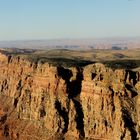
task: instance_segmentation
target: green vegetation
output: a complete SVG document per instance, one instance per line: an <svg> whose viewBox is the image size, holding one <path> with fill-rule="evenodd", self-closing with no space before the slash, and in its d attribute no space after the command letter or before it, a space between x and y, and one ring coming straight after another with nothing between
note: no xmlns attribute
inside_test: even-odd
<svg viewBox="0 0 140 140"><path fill-rule="evenodd" d="M140 66L140 49L122 50L99 50L93 49L85 51L83 50L73 50L61 49L47 50L49 51L43 50L35 50L21 49L17 49L17 51L14 47L14 49L6 50L6 53L11 55L18 56L33 62L37 64L37 63L41 63L42 64L47 62L52 65L54 66L58 66L62 65L66 67L76 66L78 67L82 67L92 63L99 62L104 64L108 67L114 68L116 69L120 68L131 69L139 68Z"/></svg>
<svg viewBox="0 0 140 140"><path fill-rule="evenodd" d="M140 67L140 60L114 60L112 61L108 61L102 62L108 67L110 67L116 69L134 69Z"/></svg>

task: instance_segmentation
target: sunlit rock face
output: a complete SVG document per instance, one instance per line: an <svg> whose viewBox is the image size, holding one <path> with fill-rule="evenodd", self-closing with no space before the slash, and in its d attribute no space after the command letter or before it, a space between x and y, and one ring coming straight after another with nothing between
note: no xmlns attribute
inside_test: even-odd
<svg viewBox="0 0 140 140"><path fill-rule="evenodd" d="M139 139L140 129L140 72L121 69L112 69L102 64L98 63L88 65L82 68L74 67L67 68L62 66L56 67L46 63L44 64L31 62L20 57L13 57L0 54L0 138L3 140L56 140L90 140L94 139L135 140Z"/></svg>

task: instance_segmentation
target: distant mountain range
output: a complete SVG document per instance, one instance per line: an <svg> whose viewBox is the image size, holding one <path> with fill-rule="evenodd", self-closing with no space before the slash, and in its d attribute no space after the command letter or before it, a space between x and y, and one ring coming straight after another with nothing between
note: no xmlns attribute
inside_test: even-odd
<svg viewBox="0 0 140 140"><path fill-rule="evenodd" d="M45 50L52 49L70 49L74 50L88 49L109 49L114 48L118 49L122 48L123 49L140 48L140 38L136 37L137 38L112 38L94 39L57 39L39 40L30 40L12 41L0 41L0 48L14 48L31 49L41 49Z"/></svg>

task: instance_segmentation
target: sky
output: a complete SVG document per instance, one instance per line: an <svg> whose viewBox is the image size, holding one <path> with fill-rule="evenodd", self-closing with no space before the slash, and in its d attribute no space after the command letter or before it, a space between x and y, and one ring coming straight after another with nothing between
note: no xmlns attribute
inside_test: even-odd
<svg viewBox="0 0 140 140"><path fill-rule="evenodd" d="M0 0L0 40L32 40L43 39L57 39L92 38L117 37L131 37L140 36L140 0Z"/></svg>

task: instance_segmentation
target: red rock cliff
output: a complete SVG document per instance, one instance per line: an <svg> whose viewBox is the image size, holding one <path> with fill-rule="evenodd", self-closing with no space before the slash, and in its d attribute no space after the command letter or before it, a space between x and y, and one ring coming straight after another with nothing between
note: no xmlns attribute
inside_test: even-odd
<svg viewBox="0 0 140 140"><path fill-rule="evenodd" d="M0 109L0 135L3 139L22 140L60 140L64 139L68 140L81 139L90 140L95 139L102 140L100 139L115 140L134 140L139 139L140 131L140 72L133 71L129 70L119 69L114 70L110 68L106 67L102 64L98 63L93 64L80 68L73 67L69 68L52 66L49 64L36 64L19 57L1 57L4 58L0 60L0 102L1 100Z"/></svg>

